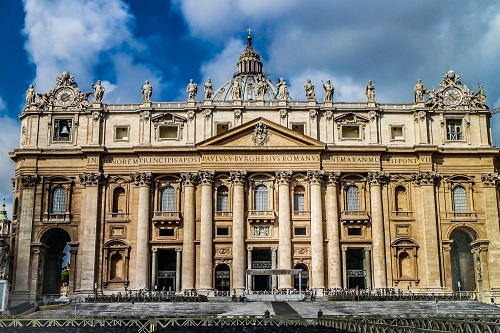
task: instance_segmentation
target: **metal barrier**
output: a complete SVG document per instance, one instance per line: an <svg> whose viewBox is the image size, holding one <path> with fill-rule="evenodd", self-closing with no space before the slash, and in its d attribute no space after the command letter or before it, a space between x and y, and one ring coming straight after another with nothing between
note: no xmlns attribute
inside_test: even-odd
<svg viewBox="0 0 500 333"><path fill-rule="evenodd" d="M172 294L159 292L155 293L151 293L147 293L127 294L123 295L119 294L115 295L116 294L108 295L104 294L90 295L85 298L85 302L96 303L106 303L129 302L207 302L208 300L207 296L203 295L193 294L189 293L183 294Z"/></svg>
<svg viewBox="0 0 500 333"><path fill-rule="evenodd" d="M382 292L359 290L361 291L351 290L348 291L340 291L330 292L326 291L325 293L328 297L328 301L382 301L386 300L397 301L430 301L437 300L442 301L446 300L453 301L464 301L477 300L477 292L464 292L442 293L423 293L401 292Z"/></svg>

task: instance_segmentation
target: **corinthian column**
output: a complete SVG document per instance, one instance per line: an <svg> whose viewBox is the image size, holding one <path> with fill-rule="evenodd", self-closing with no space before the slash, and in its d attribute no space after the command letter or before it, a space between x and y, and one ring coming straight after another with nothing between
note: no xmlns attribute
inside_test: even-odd
<svg viewBox="0 0 500 333"><path fill-rule="evenodd" d="M150 186L152 178L152 174L149 172L144 172L142 173L136 173L131 175L131 179L135 186L139 187L138 212L136 240L136 253L135 284L133 288L137 289L148 288L149 246L149 235L150 201Z"/></svg>
<svg viewBox="0 0 500 333"><path fill-rule="evenodd" d="M324 171L318 171L308 171L307 174L310 185L310 192L311 198L310 202L311 206L311 255L312 287L322 289L325 287L324 280L324 247L323 226L322 205L321 186L324 175Z"/></svg>
<svg viewBox="0 0 500 333"><path fill-rule="evenodd" d="M184 187L184 205L183 228L183 240L182 263L181 282L182 290L194 289L195 285L195 237L195 183L197 179L197 173L181 173L182 182Z"/></svg>
<svg viewBox="0 0 500 333"><path fill-rule="evenodd" d="M481 178L483 185L486 219L485 223L487 232L487 239L489 239L489 245L487 253L488 255L488 260L483 260L489 264L487 265L489 272L500 272L500 252L500 230L498 222L498 208L497 204L498 200L497 193L498 180L499 178L497 173L491 173L487 174L482 174ZM489 284L491 289L496 291L500 290L500 274L489 274L489 281L485 281ZM484 279L488 280L488 275L483 274Z"/></svg>
<svg viewBox="0 0 500 333"><path fill-rule="evenodd" d="M277 170L275 174L279 189L279 216L278 214L279 232L278 267L280 269L291 269L292 262L291 253L291 215L290 194L289 183L292 171ZM292 288L292 283L291 276L287 275L279 275L278 280L278 288Z"/></svg>
<svg viewBox="0 0 500 333"><path fill-rule="evenodd" d="M215 173L214 171L202 171L198 173L200 180L202 193L201 204L201 222L200 253L200 290L210 290L213 286L212 282L213 268L212 242L213 214L212 185Z"/></svg>
<svg viewBox="0 0 500 333"><path fill-rule="evenodd" d="M84 173L80 175L80 179L81 185L85 188L82 206L84 214L83 223L83 238L81 241L82 247L81 251L82 255L81 292L84 293L92 293L94 288L94 284L96 280L96 265L97 231L98 216L99 190L99 186L103 179L103 174L98 172L96 173Z"/></svg>
<svg viewBox="0 0 500 333"><path fill-rule="evenodd" d="M38 178L37 175L21 175L22 192L21 209L19 220L18 233L18 250L16 259L16 269L13 290L16 295L12 297L16 299L17 304L28 301L29 285L30 263L31 241L32 229L36 182ZM31 294L36 293L36 290L31 290Z"/></svg>
<svg viewBox="0 0 500 333"><path fill-rule="evenodd" d="M244 203L244 184L246 173L246 171L230 171L230 178L233 184L233 246L232 251L233 255L232 266L232 287L238 292L242 292L245 288L245 236Z"/></svg>
<svg viewBox="0 0 500 333"><path fill-rule="evenodd" d="M383 172L368 172L368 181L370 185L371 213L372 235L373 259L373 264L374 288L383 288L387 286L386 277L385 245L385 243L383 211L381 185L386 181L388 175Z"/></svg>
<svg viewBox="0 0 500 333"><path fill-rule="evenodd" d="M326 197L326 217L327 250L327 256L328 260L327 264L328 274L328 288L342 288L342 266L340 248L339 212L338 201L338 183L340 174L337 172L328 173Z"/></svg>

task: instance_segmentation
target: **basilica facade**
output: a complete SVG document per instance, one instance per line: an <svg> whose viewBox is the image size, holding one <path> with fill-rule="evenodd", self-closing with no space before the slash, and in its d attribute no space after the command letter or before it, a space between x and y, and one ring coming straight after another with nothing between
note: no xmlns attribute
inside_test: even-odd
<svg viewBox="0 0 500 333"><path fill-rule="evenodd" d="M66 252L71 268L67 289L70 295L143 289L179 292L193 290L215 296L222 292L317 288L320 293L327 288L400 288L417 292L476 291L481 299L500 297L500 243L497 166L500 151L492 145L490 114L482 87L473 93L452 70L436 79L440 89L427 90L419 80L414 88L415 100L405 104L383 104L375 100L375 88L371 80L366 87L366 101L336 102L334 87L327 81L315 91L312 81L305 82L304 98L291 99L284 78L274 83L266 75L250 35L246 49L240 55L233 78L218 89L213 89L209 78L202 87L191 81L186 90L186 102L155 102L153 88L147 81L137 91L138 104L104 104L105 89L98 80L93 93L83 93L68 72L61 73L50 93L37 93L31 85L26 94L26 106L21 113L20 146L9 155L16 162L11 244L11 300L13 304L59 293L61 266ZM258 274L261 270L300 270L300 276ZM325 90L321 102L316 99L317 90Z"/></svg>

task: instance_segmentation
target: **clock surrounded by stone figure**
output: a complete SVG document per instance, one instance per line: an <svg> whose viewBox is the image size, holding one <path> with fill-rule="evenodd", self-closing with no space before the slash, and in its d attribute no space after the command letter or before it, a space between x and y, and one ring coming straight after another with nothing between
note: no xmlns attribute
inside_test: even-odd
<svg viewBox="0 0 500 333"><path fill-rule="evenodd" d="M74 100L75 96L75 94L73 90L66 88L64 88L59 90L56 94L56 99L58 103L62 106L67 106L71 104Z"/></svg>
<svg viewBox="0 0 500 333"><path fill-rule="evenodd" d="M455 88L451 88L444 91L443 96L444 103L451 106L455 106L460 104L462 100L462 96L460 91Z"/></svg>

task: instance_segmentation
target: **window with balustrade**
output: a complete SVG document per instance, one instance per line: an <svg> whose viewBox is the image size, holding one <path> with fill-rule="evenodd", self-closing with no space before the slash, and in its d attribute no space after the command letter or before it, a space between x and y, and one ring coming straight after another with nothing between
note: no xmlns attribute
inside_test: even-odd
<svg viewBox="0 0 500 333"><path fill-rule="evenodd" d="M267 211L268 209L268 189L265 185L261 184L258 185L254 187L254 210L261 211Z"/></svg>
<svg viewBox="0 0 500 333"><path fill-rule="evenodd" d="M61 187L57 187L53 190L52 195L51 215L52 214L64 214L66 211L66 202L67 192L65 188Z"/></svg>
<svg viewBox="0 0 500 333"><path fill-rule="evenodd" d="M161 203L160 210L163 212L172 212L176 210L175 207L175 189L171 186L167 186L162 189L161 194Z"/></svg>
<svg viewBox="0 0 500 333"><path fill-rule="evenodd" d="M462 186L457 186L453 188L453 209L455 213L465 213L469 210L467 208L467 204L466 189Z"/></svg>
<svg viewBox="0 0 500 333"><path fill-rule="evenodd" d="M355 185L349 185L346 189L346 210L349 211L359 211L360 209L360 199L359 188Z"/></svg>
<svg viewBox="0 0 500 333"><path fill-rule="evenodd" d="M217 190L217 205L216 210L219 212L228 212L229 210L229 192L227 187L225 186L220 186Z"/></svg>

